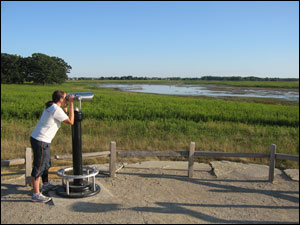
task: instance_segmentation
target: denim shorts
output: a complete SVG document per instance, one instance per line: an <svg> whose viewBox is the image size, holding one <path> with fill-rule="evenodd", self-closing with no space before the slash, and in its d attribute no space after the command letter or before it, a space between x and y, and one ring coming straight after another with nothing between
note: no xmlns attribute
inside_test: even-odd
<svg viewBox="0 0 300 225"><path fill-rule="evenodd" d="M30 141L32 149L34 154L33 167L32 171L31 176L35 178L35 179L43 175L44 171L46 171L50 168L51 164L50 151L50 143L48 143L40 141L37 140L32 137L30 137Z"/></svg>

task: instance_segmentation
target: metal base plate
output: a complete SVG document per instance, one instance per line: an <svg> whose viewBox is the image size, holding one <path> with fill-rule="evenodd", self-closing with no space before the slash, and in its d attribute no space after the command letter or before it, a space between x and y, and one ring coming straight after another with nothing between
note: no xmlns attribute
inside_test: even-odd
<svg viewBox="0 0 300 225"><path fill-rule="evenodd" d="M89 184L84 187L80 186L70 185L70 191L69 196L66 191L66 187L61 185L56 188L56 194L62 197L69 198L83 198L92 196L98 194L100 191L100 186L96 184L95 183L96 189L97 190L93 191L92 184ZM72 192L73 189L76 192ZM81 191L77 191L79 190L83 190ZM78 190L76 190L77 188Z"/></svg>

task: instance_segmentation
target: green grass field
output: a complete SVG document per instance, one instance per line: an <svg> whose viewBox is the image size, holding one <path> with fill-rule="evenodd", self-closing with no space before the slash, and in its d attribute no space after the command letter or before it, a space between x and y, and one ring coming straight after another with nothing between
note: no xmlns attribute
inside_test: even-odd
<svg viewBox="0 0 300 225"><path fill-rule="evenodd" d="M117 149L128 150L187 150L191 141L196 142L196 151L246 152L267 153L273 143L277 145L277 152L288 154L299 154L299 105L286 103L274 100L262 100L246 99L224 100L211 98L172 96L123 92L107 88L100 88L90 85L97 81L70 81L60 85L34 85L30 84L18 85L1 85L1 159L24 157L24 147L30 147L29 136L41 115L45 102L51 100L52 91L59 90L69 92L90 91L94 92L95 96L92 102L83 102L82 107L85 118L82 123L83 135L83 152L105 151L109 149L109 141L117 141ZM63 123L51 145L51 154L67 154L72 152L71 135L71 127ZM277 166L285 168L299 168L298 163L289 161L277 161ZM283 82L277 82L277 88L286 88L291 85L295 89L296 84L290 85ZM267 159L248 159L245 161L268 164Z"/></svg>

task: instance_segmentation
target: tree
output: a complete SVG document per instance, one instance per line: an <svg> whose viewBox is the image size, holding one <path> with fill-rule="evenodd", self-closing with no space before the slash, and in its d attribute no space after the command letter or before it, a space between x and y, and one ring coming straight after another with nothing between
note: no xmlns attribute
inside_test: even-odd
<svg viewBox="0 0 300 225"><path fill-rule="evenodd" d="M57 81L57 83L61 83L68 79L67 73L70 73L70 71L72 68L71 66L66 63L63 59L56 57L51 57L56 63L56 67L54 73L55 78Z"/></svg>
<svg viewBox="0 0 300 225"><path fill-rule="evenodd" d="M1 83L24 83L24 78L22 68L22 57L5 53L1 53Z"/></svg>
<svg viewBox="0 0 300 225"><path fill-rule="evenodd" d="M72 68L71 66L67 64L64 60L58 57L51 57L45 54L39 53L35 53L30 57L22 58L21 56L13 55L5 53L1 53L1 83L24 83L24 81L37 83L39 84L43 84L62 83L68 79L67 73L69 73Z"/></svg>
<svg viewBox="0 0 300 225"><path fill-rule="evenodd" d="M32 81L35 83L44 84L61 83L68 79L67 74L68 73L69 73L72 67L67 64L63 59L56 57L51 57L47 55L40 53L34 53L31 57L27 58L26 67L26 73L25 71L27 81Z"/></svg>

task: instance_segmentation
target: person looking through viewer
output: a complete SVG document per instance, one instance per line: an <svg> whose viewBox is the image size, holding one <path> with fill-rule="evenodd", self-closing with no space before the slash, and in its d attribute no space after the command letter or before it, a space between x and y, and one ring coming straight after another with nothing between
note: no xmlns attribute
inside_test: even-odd
<svg viewBox="0 0 300 225"><path fill-rule="evenodd" d="M32 180L32 185L33 189L32 202L47 202L53 199L47 197L42 194L39 189L40 179L42 177L43 186L41 192L46 191L44 190L49 189L54 186L48 182L48 171L51 165L50 154L50 144L52 140L56 134L62 122L64 122L70 125L74 125L74 103L73 105L74 96L72 95L66 100L66 93L62 91L55 91L52 95L52 101L47 102L45 108L39 121L31 134L30 139L31 146L33 150L34 156L32 174L31 172ZM69 102L69 117L67 114L67 108Z"/></svg>

